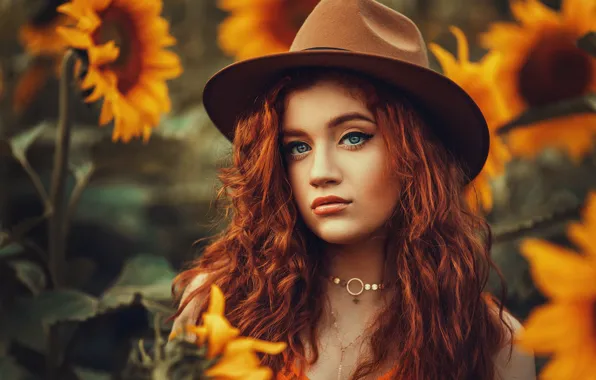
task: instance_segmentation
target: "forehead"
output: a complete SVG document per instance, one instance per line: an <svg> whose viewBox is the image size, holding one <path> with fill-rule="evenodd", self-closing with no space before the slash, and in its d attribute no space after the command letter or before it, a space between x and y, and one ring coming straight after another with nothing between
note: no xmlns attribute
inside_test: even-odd
<svg viewBox="0 0 596 380"><path fill-rule="evenodd" d="M372 116L365 101L365 97L361 90L340 83L335 81L321 81L305 89L296 90L288 94L285 100L282 126L284 130L290 128L296 128L307 125L323 123L338 115L345 113L356 112Z"/></svg>

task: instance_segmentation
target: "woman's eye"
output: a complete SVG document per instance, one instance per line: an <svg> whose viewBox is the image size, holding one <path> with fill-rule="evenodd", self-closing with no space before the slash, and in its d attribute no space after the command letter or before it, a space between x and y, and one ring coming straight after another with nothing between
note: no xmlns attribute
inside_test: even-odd
<svg viewBox="0 0 596 380"><path fill-rule="evenodd" d="M294 142L296 143L292 143L288 144L287 149L290 154L302 154L308 151L308 145L302 142Z"/></svg>
<svg viewBox="0 0 596 380"><path fill-rule="evenodd" d="M350 132L342 137L342 141L347 141L347 145L360 145L362 144L372 137L372 135L363 133L361 132Z"/></svg>

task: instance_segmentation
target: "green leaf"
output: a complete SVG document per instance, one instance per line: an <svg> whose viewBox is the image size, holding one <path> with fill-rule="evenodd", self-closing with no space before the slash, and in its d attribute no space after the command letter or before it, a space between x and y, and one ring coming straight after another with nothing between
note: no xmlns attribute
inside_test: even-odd
<svg viewBox="0 0 596 380"><path fill-rule="evenodd" d="M0 259L17 255L23 252L24 248L19 244L15 242L12 242L1 248L0 249Z"/></svg>
<svg viewBox="0 0 596 380"><path fill-rule="evenodd" d="M112 378L111 374L109 373L95 371L91 369L80 367L74 367L73 370L77 376L81 380L111 380Z"/></svg>
<svg viewBox="0 0 596 380"><path fill-rule="evenodd" d="M585 51L589 54L594 57L596 57L596 31L591 31L580 38L577 42L578 47Z"/></svg>
<svg viewBox="0 0 596 380"><path fill-rule="evenodd" d="M17 298L8 310L0 314L0 340L13 340L37 351L44 352L45 348L45 327L60 321L83 321L97 314L98 308L98 299L76 290L55 290L41 293L38 297Z"/></svg>
<svg viewBox="0 0 596 380"><path fill-rule="evenodd" d="M543 107L529 109L518 117L497 129L497 134L502 135L521 127L528 126L543 121L567 116L575 114L588 113L596 113L596 93L591 93L584 96L572 99L566 100Z"/></svg>
<svg viewBox="0 0 596 380"><path fill-rule="evenodd" d="M26 260L15 260L8 263L14 270L17 278L31 290L34 295L38 295L46 288L46 277L42 268L34 262Z"/></svg>
<svg viewBox="0 0 596 380"><path fill-rule="evenodd" d="M42 123L38 125L11 138L10 143L11 148L13 156L22 162L26 159L26 153L28 149L33 143L42 133L48 126L48 123Z"/></svg>
<svg viewBox="0 0 596 380"><path fill-rule="evenodd" d="M169 300L171 297L171 283L176 274L172 269L169 263L164 257L148 255L139 255L132 258L125 264L121 274L113 286L104 293L100 301L102 308L114 308L124 305L131 304L137 294L142 296L141 300L145 299L144 305L148 308L151 302Z"/></svg>

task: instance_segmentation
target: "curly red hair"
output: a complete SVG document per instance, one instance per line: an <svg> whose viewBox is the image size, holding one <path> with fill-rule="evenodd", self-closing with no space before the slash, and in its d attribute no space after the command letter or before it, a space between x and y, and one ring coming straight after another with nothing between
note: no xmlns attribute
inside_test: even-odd
<svg viewBox="0 0 596 380"><path fill-rule="evenodd" d="M317 326L323 312L323 299L312 295L322 294L327 264L321 252L323 244L305 225L292 198L292 191L286 176L284 157L280 150L280 133L284 100L290 92L309 87L323 80L334 80L358 92L373 113L389 152L388 169L403 178L402 194L393 216L388 222L392 232L387 246L386 271L399 268L390 278L396 278L393 288L397 289L388 306L377 318L375 331L370 338L372 357L357 368L353 379L361 379L379 369L386 360L396 358L395 379L478 379L491 380L495 378L494 356L506 343L506 331L511 337L513 330L503 316L503 303L484 292L491 268L501 277L503 301L506 292L502 276L490 258L491 234L487 223L471 211L463 196L465 176L460 166L427 125L413 104L395 90L373 79L349 72L323 69L304 69L287 75L269 90L238 122L233 147L233 163L220 171L221 186L216 200L228 200L224 207L230 223L204 250L202 256L176 278L173 286L175 297L179 300L182 290L199 274L208 273L210 279L189 294L180 306L177 315L193 300L207 300L212 282L217 284L226 296L226 318L245 335L265 340L288 342L288 348L283 355L262 356L263 363L277 372L296 359L306 360L304 344L299 337L305 333L313 350L311 364L318 359ZM198 302L201 314L206 308L206 302Z"/></svg>

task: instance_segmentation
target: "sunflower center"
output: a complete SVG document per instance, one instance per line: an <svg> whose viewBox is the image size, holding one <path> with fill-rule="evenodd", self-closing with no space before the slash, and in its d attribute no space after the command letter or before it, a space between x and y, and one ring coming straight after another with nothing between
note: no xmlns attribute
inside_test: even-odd
<svg viewBox="0 0 596 380"><path fill-rule="evenodd" d="M566 99L580 96L586 94L593 76L591 57L575 45L575 38L570 34L559 31L544 34L537 42L529 54L525 63L520 71L518 80L520 94L530 107L538 107Z"/></svg>
<svg viewBox="0 0 596 380"><path fill-rule="evenodd" d="M114 41L119 50L119 56L115 61L105 66L105 68L114 72L118 79L118 91L125 94L134 87L138 81L142 68L142 46L138 35L136 21L131 15L127 9L111 6L106 9L100 16L102 20L102 24L95 32L92 37L96 44L104 44L110 41Z"/></svg>

